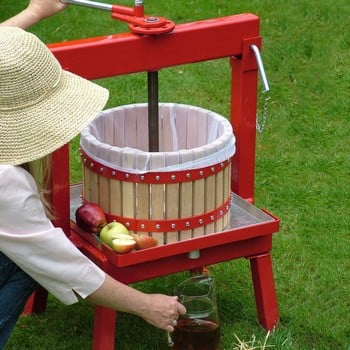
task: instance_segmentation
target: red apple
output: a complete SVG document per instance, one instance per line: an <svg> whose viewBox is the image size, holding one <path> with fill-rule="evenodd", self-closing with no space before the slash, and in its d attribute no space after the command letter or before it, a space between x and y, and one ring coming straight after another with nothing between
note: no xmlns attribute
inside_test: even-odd
<svg viewBox="0 0 350 350"><path fill-rule="evenodd" d="M136 242L136 244L135 248L138 250L140 250L153 247L158 245L158 242L154 237L143 234L133 234L133 236Z"/></svg>
<svg viewBox="0 0 350 350"><path fill-rule="evenodd" d="M98 204L90 202L87 202L78 207L75 214L76 220L77 225L83 229L88 232L95 233L99 233L100 231L107 223L105 214L102 208Z"/></svg>

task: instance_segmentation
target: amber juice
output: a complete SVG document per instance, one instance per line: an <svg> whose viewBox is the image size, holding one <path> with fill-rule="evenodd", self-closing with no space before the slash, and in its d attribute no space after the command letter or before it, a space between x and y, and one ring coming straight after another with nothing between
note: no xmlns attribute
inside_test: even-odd
<svg viewBox="0 0 350 350"><path fill-rule="evenodd" d="M173 350L220 350L220 330L219 326L215 323L211 321L203 319L180 319L172 335L172 338L174 343Z"/></svg>

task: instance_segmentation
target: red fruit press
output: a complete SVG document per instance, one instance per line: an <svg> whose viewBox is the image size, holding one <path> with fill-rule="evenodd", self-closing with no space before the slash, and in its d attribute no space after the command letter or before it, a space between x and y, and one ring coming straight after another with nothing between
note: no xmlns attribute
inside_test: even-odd
<svg viewBox="0 0 350 350"><path fill-rule="evenodd" d="M111 12L112 18L126 22L130 30L126 32L54 43L47 45L65 69L91 80L138 73L147 73L148 104L140 107L147 116L148 134L148 152L157 156L162 152L164 138L160 132L159 114L164 115L178 105L165 106L158 101L158 72L171 67L227 58L230 86L229 92L230 110L227 119L233 130L235 141L235 152L230 159L198 169L187 169L168 174L157 172L149 174L134 174L124 169L113 170L86 157L82 159L84 170L99 190L90 193L85 184L70 184L69 145L64 146L52 154L51 199L56 212L55 225L62 227L72 242L87 256L113 277L127 284L185 271L201 271L207 266L241 258L247 259L250 264L258 321L267 330L272 330L277 324L279 317L272 267L271 255L273 234L279 231L279 219L267 210L258 208L254 204L258 79L260 73L265 92L269 89L260 54L262 40L259 31L259 17L254 14L246 13L179 24L162 17L145 15L143 1L136 0L133 7L105 4L91 1L65 0L66 3L93 7ZM125 219L135 233L146 229L147 234L166 238L163 243L151 248L124 254L117 254L101 244L95 236L85 232L77 226L71 214L81 194L93 196L106 207L105 211L111 211L116 202L110 198L119 191L132 200L139 195L137 203L121 202L125 210L117 215L121 216L129 208ZM94 310L92 349L114 350L116 324L116 311L97 306ZM167 198L178 199L177 217L169 217L156 207L146 216L140 216L141 210L135 210L145 197L153 197L157 192L159 196L151 204L165 206ZM26 306L25 313L38 312L45 310L47 292L40 289L33 294ZM192 123L191 114L199 116L204 110L191 106L186 125ZM190 201L192 206L189 212L182 212ZM206 204L209 199L213 201L208 210ZM212 116L212 111L205 111L205 116ZM224 183L224 190L217 190ZM188 200L188 193L194 197ZM190 95L197 87L193 86ZM183 113L180 107L177 114ZM159 216L153 216L159 210Z"/></svg>

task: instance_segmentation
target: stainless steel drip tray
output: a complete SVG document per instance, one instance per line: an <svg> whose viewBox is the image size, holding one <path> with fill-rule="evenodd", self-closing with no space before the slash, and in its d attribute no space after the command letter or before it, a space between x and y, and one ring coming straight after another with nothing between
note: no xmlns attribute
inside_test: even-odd
<svg viewBox="0 0 350 350"><path fill-rule="evenodd" d="M256 207L232 192L231 197L231 202L230 221L228 225L225 230L230 230L262 223L274 221L275 219L262 210ZM82 184L74 184L70 186L70 214L71 220L75 221L75 212L78 207L82 204L82 199L81 195L82 191Z"/></svg>
<svg viewBox="0 0 350 350"><path fill-rule="evenodd" d="M273 221L276 220L275 219L260 209L233 193L231 195L231 204L230 221L228 225L225 230L230 230L252 225Z"/></svg>

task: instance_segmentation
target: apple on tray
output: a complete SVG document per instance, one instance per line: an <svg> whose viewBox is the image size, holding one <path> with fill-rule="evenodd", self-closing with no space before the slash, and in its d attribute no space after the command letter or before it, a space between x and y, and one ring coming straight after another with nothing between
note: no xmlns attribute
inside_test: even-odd
<svg viewBox="0 0 350 350"><path fill-rule="evenodd" d="M114 221L112 221L103 227L100 232L100 237L101 241L102 241L109 246L112 247L112 240L118 235L122 234L128 236L132 238L132 237L129 233L128 229L122 224L118 222Z"/></svg>
<svg viewBox="0 0 350 350"><path fill-rule="evenodd" d="M140 250L156 246L158 245L158 241L154 237L144 234L130 234L127 228L122 224L116 221L112 221L103 227L100 232L100 240L110 247L116 252L122 254L132 251L133 249Z"/></svg>
<svg viewBox="0 0 350 350"><path fill-rule="evenodd" d="M99 233L100 231L107 223L105 214L102 208L98 204L91 202L87 202L78 207L75 213L76 222L79 227L88 232L93 233Z"/></svg>
<svg viewBox="0 0 350 350"><path fill-rule="evenodd" d="M134 249L136 245L136 241L134 239L131 235L119 234L118 236L112 239L112 241L111 246L114 251L120 254L128 253L129 252Z"/></svg>
<svg viewBox="0 0 350 350"><path fill-rule="evenodd" d="M135 234L131 235L133 236L136 242L136 247L135 245L136 250L140 250L149 248L154 247L158 245L158 241L153 237L148 235L142 234Z"/></svg>

